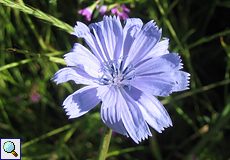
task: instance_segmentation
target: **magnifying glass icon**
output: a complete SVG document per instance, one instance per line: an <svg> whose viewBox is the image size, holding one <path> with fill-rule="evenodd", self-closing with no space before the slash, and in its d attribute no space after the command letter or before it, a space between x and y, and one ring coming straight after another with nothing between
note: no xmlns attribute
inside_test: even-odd
<svg viewBox="0 0 230 160"><path fill-rule="evenodd" d="M4 143L3 147L4 151L8 153L12 153L16 158L18 155L14 150L15 150L15 146L13 142L9 141L8 141Z"/></svg>

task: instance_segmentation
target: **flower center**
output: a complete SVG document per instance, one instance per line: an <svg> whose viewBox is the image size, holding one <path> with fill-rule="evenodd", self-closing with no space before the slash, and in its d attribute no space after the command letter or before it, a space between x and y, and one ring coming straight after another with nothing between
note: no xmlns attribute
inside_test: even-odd
<svg viewBox="0 0 230 160"><path fill-rule="evenodd" d="M130 63L125 69L123 65L124 59L123 57L122 59L110 61L108 62L104 62L102 68L103 76L99 79L99 83L102 85L107 85L114 86L112 87L118 88L122 87L127 86L130 88L130 81L134 79L135 77L135 69L131 63Z"/></svg>
<svg viewBox="0 0 230 160"><path fill-rule="evenodd" d="M125 10L121 7L119 7L118 10L118 12L123 13L124 11Z"/></svg>

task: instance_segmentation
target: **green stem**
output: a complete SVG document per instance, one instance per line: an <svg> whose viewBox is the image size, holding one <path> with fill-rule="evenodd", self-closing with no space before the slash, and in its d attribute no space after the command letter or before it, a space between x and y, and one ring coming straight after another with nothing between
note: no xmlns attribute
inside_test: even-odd
<svg viewBox="0 0 230 160"><path fill-rule="evenodd" d="M38 18L46 21L51 23L51 24L68 32L69 33L73 32L74 31L73 27L61 21L56 18L41 11L37 9L29 7L23 4L20 4L10 0L0 0L0 4L1 3L14 9L18 9L25 13L30 14Z"/></svg>
<svg viewBox="0 0 230 160"><path fill-rule="evenodd" d="M156 133L151 127L152 137L149 138L150 145L150 149L154 158L154 159L159 160L163 160L160 148L156 137Z"/></svg>
<svg viewBox="0 0 230 160"><path fill-rule="evenodd" d="M98 160L105 160L106 158L107 153L109 146L111 138L112 132L113 131L109 128L105 126L104 128L102 140L100 146L99 153L100 151L98 158Z"/></svg>
<svg viewBox="0 0 230 160"><path fill-rule="evenodd" d="M189 160L190 160L196 155L203 150L204 146L207 145L208 142L212 141L213 138L224 125L229 122L230 118L230 101L225 107L220 115L218 120L214 125L213 127L212 125L210 129L202 138L190 151L186 156L186 157L182 159Z"/></svg>

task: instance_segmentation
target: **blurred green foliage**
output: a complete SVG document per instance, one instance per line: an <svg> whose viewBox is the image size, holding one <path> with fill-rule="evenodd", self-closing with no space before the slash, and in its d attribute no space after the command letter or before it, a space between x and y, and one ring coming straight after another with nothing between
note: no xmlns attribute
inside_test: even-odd
<svg viewBox="0 0 230 160"><path fill-rule="evenodd" d="M22 138L22 159L46 159L53 160L57 159L74 160L93 159L97 157L104 124L100 119L99 106L95 107L91 112L77 119L68 119L62 107L63 99L82 86L76 85L72 82L64 83L57 86L50 79L58 69L65 66L62 56L69 51L76 42L85 44L83 40L69 35L76 21L82 21L89 24L77 11L90 5L91 1L81 1L43 0L38 1L22 0L12 1L0 0L0 111L0 138ZM138 1L127 1L126 6L131 9L129 17L139 17L145 23L152 19L156 21L158 26L163 29L163 37L170 37L170 51L179 53L184 62L184 70L191 73L191 90L173 94L169 97L161 98L172 119L174 126L165 130L162 134L152 131L154 136L137 145L129 138L116 134L112 139L107 157L111 160L125 159L129 160L146 159L166 160L177 159L214 159L225 160L230 158L229 146L230 142L230 86L230 22L229 18L230 8L230 1L222 0L205 0L201 1L195 0L140 0ZM91 20L93 22L101 20L103 16L99 15ZM30 96L35 96L42 95L37 103Z"/></svg>

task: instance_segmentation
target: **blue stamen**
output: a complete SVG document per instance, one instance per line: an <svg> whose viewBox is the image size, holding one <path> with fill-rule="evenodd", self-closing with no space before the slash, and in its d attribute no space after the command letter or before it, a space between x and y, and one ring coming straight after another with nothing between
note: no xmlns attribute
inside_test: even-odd
<svg viewBox="0 0 230 160"><path fill-rule="evenodd" d="M107 85L112 86L118 88L127 86L130 90L130 81L134 79L135 77L135 69L133 65L131 64L129 64L123 71L123 62L124 58L120 58L120 59L107 62L103 63L103 65L101 71L104 73L102 77L98 80L100 85Z"/></svg>

